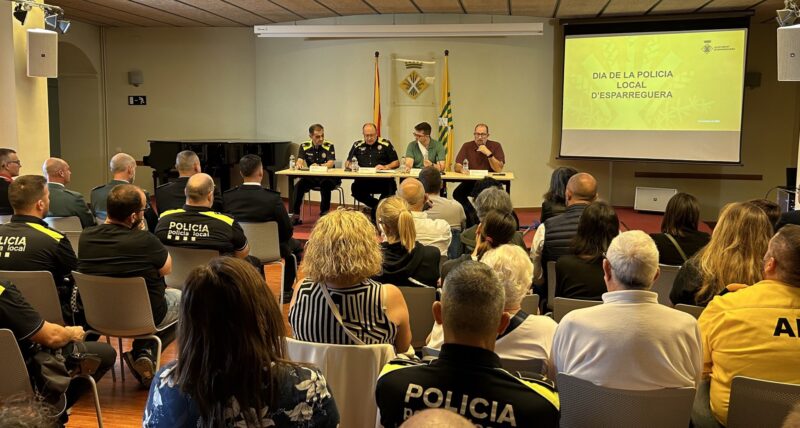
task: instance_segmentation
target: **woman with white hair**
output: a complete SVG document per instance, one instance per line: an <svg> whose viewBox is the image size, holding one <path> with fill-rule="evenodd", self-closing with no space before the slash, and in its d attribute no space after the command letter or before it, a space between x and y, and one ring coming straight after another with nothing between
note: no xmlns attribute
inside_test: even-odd
<svg viewBox="0 0 800 428"><path fill-rule="evenodd" d="M557 325L550 317L533 314L529 314L520 309L521 301L530 289L533 269L533 265L526 251L513 244L506 244L489 251L481 258L481 262L489 266L494 270L505 290L505 304L504 309L511 317L510 323L505 332L498 336L495 345L495 351L501 359L517 360L548 359L553 338ZM427 346L434 349L439 349L443 342L442 326L435 323L432 330Z"/></svg>

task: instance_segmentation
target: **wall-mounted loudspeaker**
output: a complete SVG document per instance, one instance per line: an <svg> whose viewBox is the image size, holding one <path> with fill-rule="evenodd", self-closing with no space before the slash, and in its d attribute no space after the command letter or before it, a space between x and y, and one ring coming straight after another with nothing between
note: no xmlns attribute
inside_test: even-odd
<svg viewBox="0 0 800 428"><path fill-rule="evenodd" d="M54 78L58 77L58 36L56 32L42 29L29 29L27 32L27 44L28 50L27 73L28 77L45 77Z"/></svg>
<svg viewBox="0 0 800 428"><path fill-rule="evenodd" d="M133 70L128 72L128 78L129 84L134 86L137 87L142 84L144 83L143 73L141 71L137 70Z"/></svg>
<svg viewBox="0 0 800 428"><path fill-rule="evenodd" d="M777 30L777 53L778 81L800 81L800 25L792 25L794 26L779 27Z"/></svg>

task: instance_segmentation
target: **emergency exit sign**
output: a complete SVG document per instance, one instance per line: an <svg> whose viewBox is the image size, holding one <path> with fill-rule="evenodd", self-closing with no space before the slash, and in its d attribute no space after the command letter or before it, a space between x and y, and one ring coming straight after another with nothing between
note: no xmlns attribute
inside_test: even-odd
<svg viewBox="0 0 800 428"><path fill-rule="evenodd" d="M147 101L146 96L128 96L128 105L133 106L142 106L147 105Z"/></svg>

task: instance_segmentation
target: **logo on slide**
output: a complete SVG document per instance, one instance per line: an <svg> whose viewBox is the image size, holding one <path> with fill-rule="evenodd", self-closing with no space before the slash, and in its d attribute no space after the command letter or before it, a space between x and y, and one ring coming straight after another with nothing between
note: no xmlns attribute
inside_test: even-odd
<svg viewBox="0 0 800 428"><path fill-rule="evenodd" d="M711 46L710 41L706 41L703 43L705 43L703 47L702 46L702 51L706 54L707 54L713 51L713 47Z"/></svg>

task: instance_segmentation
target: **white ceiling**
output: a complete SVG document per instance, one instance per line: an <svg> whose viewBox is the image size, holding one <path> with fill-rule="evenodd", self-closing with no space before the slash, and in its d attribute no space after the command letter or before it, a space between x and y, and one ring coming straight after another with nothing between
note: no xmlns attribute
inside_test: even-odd
<svg viewBox="0 0 800 428"><path fill-rule="evenodd" d="M783 0L45 0L50 4L61 6L65 11L67 18L103 26L127 26L160 27L170 26L189 27L213 26L218 27L249 26L317 18L353 15L418 13L443 13L526 16L552 18L576 18L705 13L710 12L755 10L757 22L767 22L772 18L776 9L782 8Z"/></svg>

